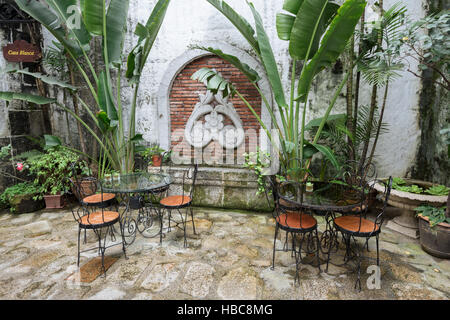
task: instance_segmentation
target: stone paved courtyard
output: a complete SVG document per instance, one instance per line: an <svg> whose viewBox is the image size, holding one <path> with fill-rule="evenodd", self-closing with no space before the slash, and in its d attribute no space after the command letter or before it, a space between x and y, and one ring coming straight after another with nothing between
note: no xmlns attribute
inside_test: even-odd
<svg viewBox="0 0 450 320"><path fill-rule="evenodd" d="M45 210L33 213L17 215L6 213L0 215L0 299L246 299L450 299L450 261L438 259L427 254L420 248L419 241L384 228L381 234L381 289L367 289L367 266L374 262L364 262L362 272L362 284L363 290L359 293L353 289L356 275L350 267L330 266L328 274L323 272L324 263L320 275L317 268L306 264L301 266L299 285L294 285L295 265L294 260L288 252L277 252L275 270L271 270L274 221L270 213L263 213L224 211L196 207L195 216L198 235L193 235L189 226L188 249L183 248L182 232L173 229L163 240L163 245L159 246L159 239L147 239L138 234L134 243L127 248L128 261L124 259L120 246L109 248L105 255L118 257L117 261L108 269L106 278L99 277L91 283L79 282L76 263L78 228L69 209L59 210ZM98 255L95 250L82 254L80 266ZM375 241L371 240L368 255L375 256ZM88 244L95 244L95 237L88 232ZM319 217L319 230L325 229L323 218ZM338 264L341 259L337 254L332 261Z"/></svg>

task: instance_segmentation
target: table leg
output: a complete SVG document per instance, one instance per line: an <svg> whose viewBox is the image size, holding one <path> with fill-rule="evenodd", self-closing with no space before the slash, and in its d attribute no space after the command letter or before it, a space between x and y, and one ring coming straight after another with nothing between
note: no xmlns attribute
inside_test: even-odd
<svg viewBox="0 0 450 320"><path fill-rule="evenodd" d="M128 194L120 194L120 198L123 200L121 204L125 207L123 211L120 216L122 232L124 241L127 246L131 245L135 240L136 236L136 232L137 226L135 219L132 217L132 213L130 209L130 204L131 196Z"/></svg>

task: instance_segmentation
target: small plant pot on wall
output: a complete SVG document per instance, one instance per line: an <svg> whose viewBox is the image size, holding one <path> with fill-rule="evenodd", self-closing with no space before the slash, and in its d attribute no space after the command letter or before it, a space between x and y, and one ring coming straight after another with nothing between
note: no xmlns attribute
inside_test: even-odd
<svg viewBox="0 0 450 320"><path fill-rule="evenodd" d="M45 204L47 209L59 209L63 208L65 204L64 197L63 195L59 194L55 195L44 195Z"/></svg>
<svg viewBox="0 0 450 320"><path fill-rule="evenodd" d="M161 166L162 160L162 156L160 155L153 155L152 158L152 166L157 167Z"/></svg>
<svg viewBox="0 0 450 320"><path fill-rule="evenodd" d="M419 222L420 242L424 251L434 256L445 259L450 259L450 224L443 222L431 227L428 217L418 214Z"/></svg>

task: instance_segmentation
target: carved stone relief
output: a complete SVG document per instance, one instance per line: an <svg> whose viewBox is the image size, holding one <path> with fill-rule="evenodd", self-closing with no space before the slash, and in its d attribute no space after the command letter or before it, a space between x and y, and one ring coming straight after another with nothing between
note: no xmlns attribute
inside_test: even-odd
<svg viewBox="0 0 450 320"><path fill-rule="evenodd" d="M241 120L232 103L228 101L228 97L223 97L221 90L216 94L207 89L206 94L199 94L200 101L195 105L194 109L187 122L185 128L185 138L190 145L196 148L202 148L206 146L212 141L216 141L224 148L230 149L239 147L244 141L244 134L243 125ZM232 121L233 125L224 125L224 121L226 117ZM204 117L204 121L200 120Z"/></svg>

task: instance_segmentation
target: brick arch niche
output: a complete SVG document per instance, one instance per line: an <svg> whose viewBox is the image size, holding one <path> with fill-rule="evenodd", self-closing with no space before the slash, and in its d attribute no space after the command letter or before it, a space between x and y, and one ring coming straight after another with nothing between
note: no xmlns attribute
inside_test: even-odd
<svg viewBox="0 0 450 320"><path fill-rule="evenodd" d="M243 153L254 152L259 145L260 125L256 118L242 100L238 96L228 98L240 119L245 134L243 143L233 148L223 148L218 141L213 139L205 146L195 148L189 144L185 137L185 128L189 118L192 114L196 105L200 103L201 95L205 95L207 91L206 85L190 78L200 68L210 68L220 73L224 78L232 83L243 96L253 107L256 113L261 117L261 98L257 90L241 71L220 57L213 55L208 55L196 58L188 63L175 77L172 83L169 96L170 114L170 147L175 153L183 158L183 163L193 159L203 164L217 165L243 165ZM233 125L231 119L225 115L221 115L223 120L223 126ZM196 120L206 124L206 114ZM211 105L218 104L214 101Z"/></svg>

